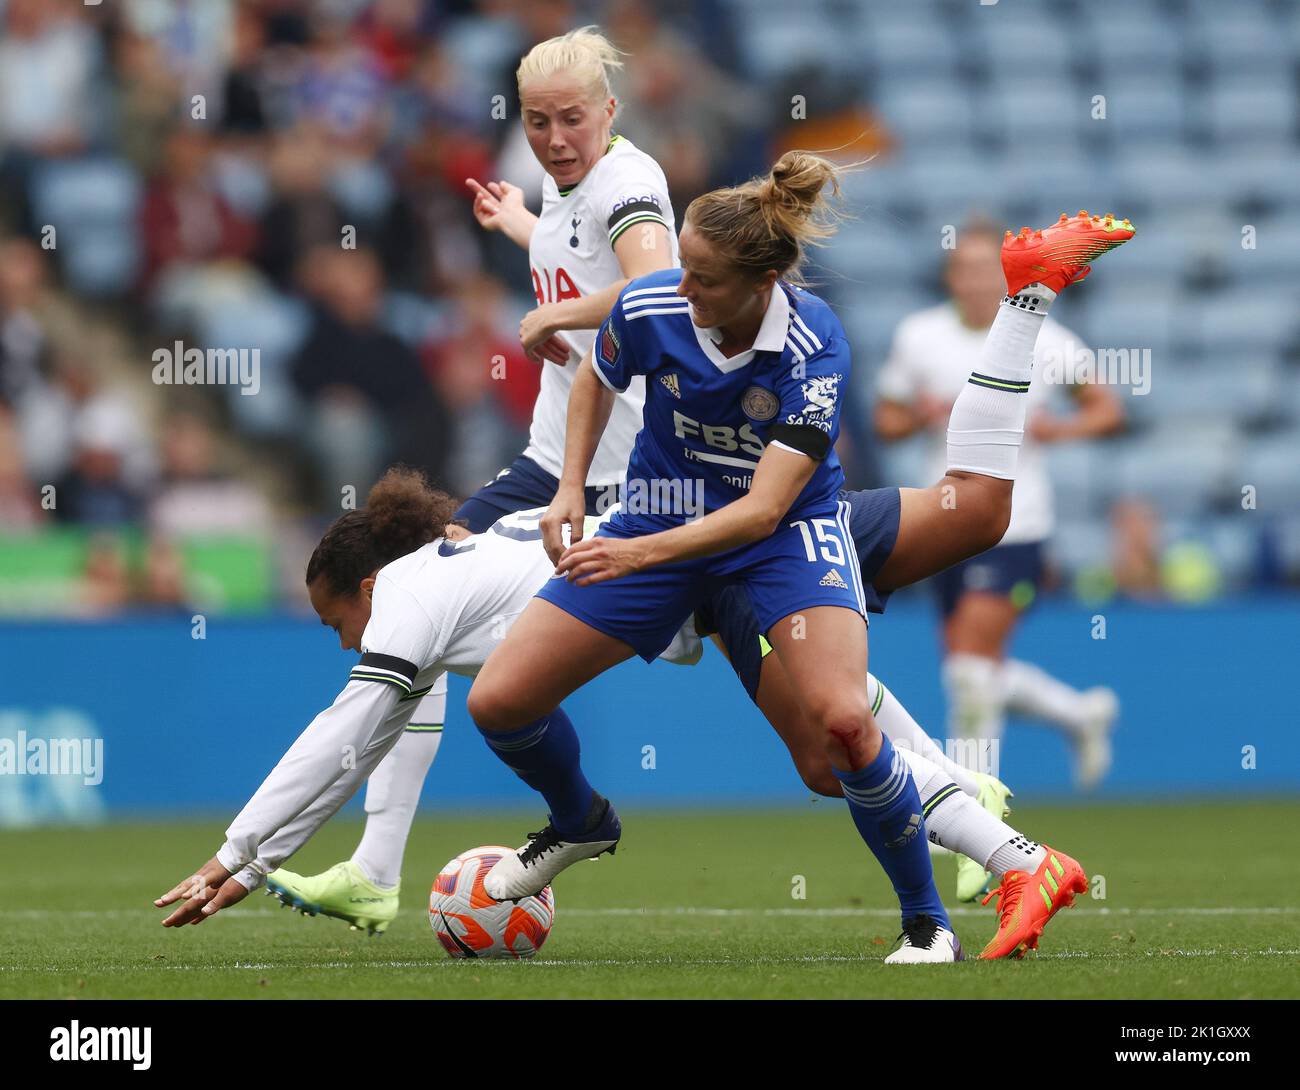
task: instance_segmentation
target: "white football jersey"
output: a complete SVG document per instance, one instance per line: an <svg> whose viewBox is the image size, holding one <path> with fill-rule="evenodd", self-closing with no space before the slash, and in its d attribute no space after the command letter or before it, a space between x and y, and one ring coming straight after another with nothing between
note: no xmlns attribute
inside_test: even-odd
<svg viewBox="0 0 1300 1090"><path fill-rule="evenodd" d="M401 660L417 668L410 687L416 693L434 684L444 671L473 677L537 592L555 573L541 541L540 523L545 507L506 515L486 531L459 542L438 539L380 569L373 592L371 618L362 637L363 661L353 673L354 678L387 659ZM690 625L661 657L674 662L689 664L698 659L701 648ZM599 520L588 518L592 530Z"/></svg>
<svg viewBox="0 0 1300 1090"><path fill-rule="evenodd" d="M955 306L946 303L908 315L897 327L890 353L876 380L878 397L908 404L923 394L951 404L964 387L972 370L977 370L987 331L964 326ZM1076 335L1049 317L1044 322L1035 347L1032 381L1028 395L1027 419L1032 419L1063 387L1081 381L1093 372L1093 352ZM1026 434L1018 459L1010 523L1002 544L1042 541L1052 534L1054 521L1051 486L1041 448ZM917 484L930 484L944 476L947 462L946 425L940 423L930 430L931 468L927 481Z"/></svg>
<svg viewBox="0 0 1300 1090"><path fill-rule="evenodd" d="M534 291L539 305L593 294L624 278L612 246L624 232L646 224L660 224L668 231L674 267L678 260L674 216L664 175L657 163L622 136L617 136L582 181L562 192L548 174L543 184L543 206L530 242L529 257ZM544 362L525 455L555 477L562 472L568 400L577 366L594 342L596 330L566 330L560 334L572 347L566 366ZM588 486L622 482L636 434L641 428L645 395L644 378L636 377L626 392L619 394L588 474Z"/></svg>
<svg viewBox="0 0 1300 1090"><path fill-rule="evenodd" d="M230 825L217 858L251 890L293 853L345 802L388 753L408 724L442 723L447 671L473 676L554 570L542 545L540 524L545 508L508 515L485 532L459 542L438 539L380 569L373 589L371 617L362 637L362 656L341 693L303 732ZM692 666L702 655L702 642L688 620L661 659Z"/></svg>

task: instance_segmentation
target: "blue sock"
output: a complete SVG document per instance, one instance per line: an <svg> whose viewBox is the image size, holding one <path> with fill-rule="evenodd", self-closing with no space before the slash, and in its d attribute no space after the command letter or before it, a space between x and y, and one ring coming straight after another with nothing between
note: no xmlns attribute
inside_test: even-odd
<svg viewBox="0 0 1300 1090"><path fill-rule="evenodd" d="M922 914L928 915L951 930L951 924L935 886L928 846L922 823L923 806L908 765L894 749L888 737L882 735L882 747L876 759L859 771L847 772L832 768L842 784L851 814L859 832L891 880L900 903L903 919Z"/></svg>
<svg viewBox="0 0 1300 1090"><path fill-rule="evenodd" d="M591 807L594 791L581 770L579 740L570 719L562 709L557 710L514 731L499 733L481 732L493 752L528 785L543 795L549 808L552 823L560 833L578 834L584 831Z"/></svg>

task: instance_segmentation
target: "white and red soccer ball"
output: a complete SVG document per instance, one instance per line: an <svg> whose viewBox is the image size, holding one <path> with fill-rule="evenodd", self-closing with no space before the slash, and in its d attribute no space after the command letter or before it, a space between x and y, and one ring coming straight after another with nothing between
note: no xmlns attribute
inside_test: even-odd
<svg viewBox="0 0 1300 1090"><path fill-rule="evenodd" d="M554 894L549 886L536 895L523 898L518 903L495 901L485 890L482 879L499 859L515 850L500 846L483 846L463 852L445 865L434 880L429 900L429 917L434 933L448 954L455 958L531 958L544 943L553 925L555 913Z"/></svg>

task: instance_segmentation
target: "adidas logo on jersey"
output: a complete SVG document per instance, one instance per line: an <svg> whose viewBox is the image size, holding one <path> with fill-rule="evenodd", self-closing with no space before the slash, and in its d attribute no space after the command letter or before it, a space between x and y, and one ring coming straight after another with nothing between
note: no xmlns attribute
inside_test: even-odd
<svg viewBox="0 0 1300 1090"><path fill-rule="evenodd" d="M840 589L847 589L847 585L844 580L836 569L830 569L827 573L820 581L820 586L825 586L834 587Z"/></svg>
<svg viewBox="0 0 1300 1090"><path fill-rule="evenodd" d="M678 374L672 373L661 377L660 381L669 392L676 398L680 399L681 395Z"/></svg>

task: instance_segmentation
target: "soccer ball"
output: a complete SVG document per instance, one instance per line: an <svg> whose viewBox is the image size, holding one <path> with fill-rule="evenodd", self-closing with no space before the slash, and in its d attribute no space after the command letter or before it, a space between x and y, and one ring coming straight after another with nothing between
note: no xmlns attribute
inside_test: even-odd
<svg viewBox="0 0 1300 1090"><path fill-rule="evenodd" d="M523 898L517 903L496 901L484 890L483 879L496 861L515 850L499 846L483 846L461 853L445 865L434 880L429 901L430 923L437 938L449 955L455 958L531 958L544 943L553 925L555 913L554 894L549 886L536 895Z"/></svg>

